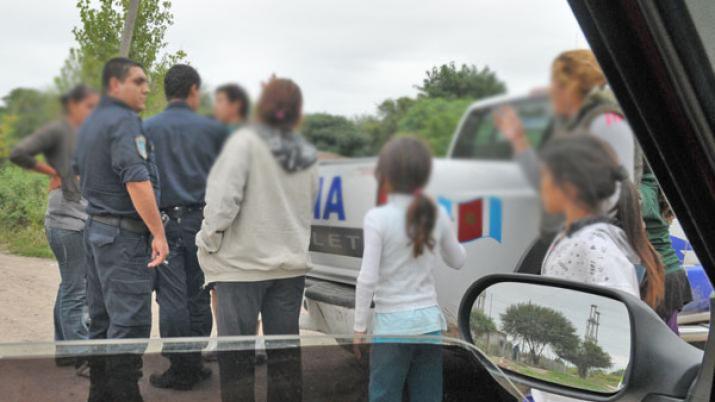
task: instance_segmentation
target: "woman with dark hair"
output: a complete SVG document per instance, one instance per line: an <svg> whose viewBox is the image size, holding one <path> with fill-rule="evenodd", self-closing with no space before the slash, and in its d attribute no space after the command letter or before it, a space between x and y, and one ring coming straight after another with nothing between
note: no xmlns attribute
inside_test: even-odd
<svg viewBox="0 0 715 402"><path fill-rule="evenodd" d="M585 134L568 138L557 139L548 144L541 153L543 163L541 185L542 202L547 212L564 214L566 220L564 229L559 233L549 249L542 266L542 274L619 289L640 297L656 311L664 297L664 268L659 256L649 241L642 221L638 195L625 170L616 160L613 150L605 142Z"/></svg>
<svg viewBox="0 0 715 402"><path fill-rule="evenodd" d="M51 248L58 262L61 280L54 307L55 340L76 340L87 339L87 323L84 318L86 307L85 277L86 273L83 231L86 218L85 203L80 193L78 180L72 171L71 164L78 129L99 102L99 96L95 91L84 85L78 85L60 97L63 111L62 118L45 126L23 139L12 151L10 160L21 167L41 173L50 177L48 205L45 217L46 234ZM84 374L85 368L81 360L57 358L58 365L68 365L75 364L79 374ZM38 161L35 156L42 153L46 162Z"/></svg>
<svg viewBox="0 0 715 402"><path fill-rule="evenodd" d="M439 336L446 328L446 322L438 304L433 272L437 264L437 251L448 266L458 269L463 266L466 256L463 246L458 242L449 217L423 191L431 174L432 156L424 142L412 137L401 137L388 142L380 152L376 172L380 191L389 194L387 204L370 210L364 218L364 249L361 269L357 280L354 323L355 343L360 344L367 332L371 304L374 299L375 309L371 333L375 336L405 336L426 335ZM369 395L369 401L401 401L403 389L408 386L411 401L442 401L442 351L436 344L401 344L394 340L377 338L371 349Z"/></svg>
<svg viewBox="0 0 715 402"><path fill-rule="evenodd" d="M549 91L551 105L555 116L550 127L544 135L541 146L548 144L550 140L588 132L608 143L616 153L619 163L624 167L633 183L639 183L643 167L642 153L615 97L607 86L606 78L591 50L585 49L577 49L563 52L556 57L552 64ZM515 160L520 166L530 184L536 189L539 185L539 167L538 150L533 148L525 134L523 126L515 110L510 107L502 107L495 113L494 120L496 127L512 145ZM542 209L539 238L525 256L518 268L520 272L536 274L549 245L563 223L563 216L546 214Z"/></svg>
<svg viewBox="0 0 715 402"><path fill-rule="evenodd" d="M648 240L641 214L638 195L625 168L620 165L612 148L605 142L584 132L579 132L574 136L555 139L545 146L540 156L542 162L540 192L544 210L551 214L562 214L565 218L565 225L550 246L541 268L541 274L621 290L640 298L656 311L664 298L664 268L659 255ZM537 390L532 390L532 396L536 402L577 401L571 398L553 395Z"/></svg>
<svg viewBox="0 0 715 402"><path fill-rule="evenodd" d="M198 256L207 283L214 283L218 302L217 326L219 336L256 335L259 312L262 318L265 335L299 335L299 319L306 274L311 265L308 247L314 202L318 187L317 156L315 148L296 132L302 116L302 95L299 87L291 80L274 78L265 85L256 107L257 123L244 127L229 138L209 175L202 228L197 236ZM284 348L271 350L267 341L268 401L300 400L302 379L301 374L300 348ZM254 382L253 362L256 353L252 350L235 352L218 352L223 401L252 400Z"/></svg>

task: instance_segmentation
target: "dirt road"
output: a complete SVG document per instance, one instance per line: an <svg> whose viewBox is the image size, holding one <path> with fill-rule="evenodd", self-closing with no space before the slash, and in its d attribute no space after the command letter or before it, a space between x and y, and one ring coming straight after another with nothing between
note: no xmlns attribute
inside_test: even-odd
<svg viewBox="0 0 715 402"><path fill-rule="evenodd" d="M0 253L0 343L12 342L53 341L53 308L60 279L57 264L54 260L37 258L21 257ZM159 336L155 319L152 331L152 337ZM154 303L154 317L156 317L157 307Z"/></svg>

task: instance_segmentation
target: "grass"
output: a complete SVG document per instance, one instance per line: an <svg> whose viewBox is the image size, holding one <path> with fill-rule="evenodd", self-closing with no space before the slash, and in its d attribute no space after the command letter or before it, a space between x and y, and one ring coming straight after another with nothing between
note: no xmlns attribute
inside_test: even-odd
<svg viewBox="0 0 715 402"><path fill-rule="evenodd" d="M587 390L602 393L613 393L618 390L621 380L620 376L611 374L595 373L590 374L587 378L582 378L578 376L575 369L570 369L566 372L562 372L539 369L509 360L507 366L499 364L504 368L521 374L530 377L579 389ZM505 362L504 359L495 358L495 361Z"/></svg>
<svg viewBox="0 0 715 402"><path fill-rule="evenodd" d="M6 163L0 166L0 249L10 253L23 256L51 258L54 257L47 243L44 231L44 215L46 207L47 197L48 179L42 175L15 167Z"/></svg>

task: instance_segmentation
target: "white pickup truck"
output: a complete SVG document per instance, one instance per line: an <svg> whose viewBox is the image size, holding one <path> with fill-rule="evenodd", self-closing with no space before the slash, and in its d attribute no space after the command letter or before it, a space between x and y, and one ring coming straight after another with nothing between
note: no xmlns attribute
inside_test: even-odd
<svg viewBox="0 0 715 402"><path fill-rule="evenodd" d="M550 103L544 94L537 94L519 97L498 97L474 103L462 117L445 158L435 158L431 180L426 190L452 217L456 231L467 252L467 264L459 271L440 265L435 268L438 297L452 332L456 335L457 311L466 289L477 279L487 274L515 272L523 255L537 237L540 213L537 194L529 185L519 166L512 160L511 146L494 127L491 112L500 105L507 104L514 106L523 121L526 132L532 144L538 146L551 118ZM335 335L352 333L355 282L360 268L362 252L362 223L366 212L380 202L374 172L376 158L323 161L320 167L320 191L315 207L310 250L315 268L309 273L305 296L305 310L301 317L301 328Z"/></svg>

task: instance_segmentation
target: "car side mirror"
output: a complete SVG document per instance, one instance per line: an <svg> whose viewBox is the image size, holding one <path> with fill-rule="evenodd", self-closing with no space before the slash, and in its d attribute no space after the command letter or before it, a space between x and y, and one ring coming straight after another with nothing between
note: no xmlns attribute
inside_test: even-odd
<svg viewBox="0 0 715 402"><path fill-rule="evenodd" d="M534 395L548 393L584 400L643 400L650 395L685 397L698 372L703 356L701 351L689 345L672 332L648 306L633 296L620 291L540 276L511 274L487 276L476 282L467 292L460 307L459 324L462 337L477 347L515 383Z"/></svg>

